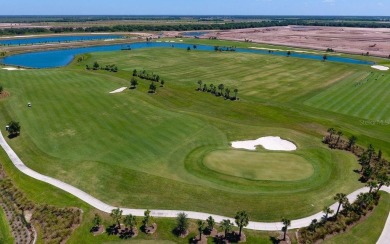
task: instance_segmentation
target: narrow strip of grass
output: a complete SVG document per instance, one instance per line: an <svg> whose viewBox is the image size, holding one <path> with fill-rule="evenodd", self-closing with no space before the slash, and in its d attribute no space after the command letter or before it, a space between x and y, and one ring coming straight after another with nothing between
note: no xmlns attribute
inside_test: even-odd
<svg viewBox="0 0 390 244"><path fill-rule="evenodd" d="M13 243L14 241L14 239L11 232L11 229L6 218L4 211L2 207L0 207L0 243Z"/></svg>

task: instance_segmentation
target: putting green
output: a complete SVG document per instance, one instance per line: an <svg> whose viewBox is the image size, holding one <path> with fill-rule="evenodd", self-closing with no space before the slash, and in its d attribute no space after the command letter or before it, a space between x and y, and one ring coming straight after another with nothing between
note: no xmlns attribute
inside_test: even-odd
<svg viewBox="0 0 390 244"><path fill-rule="evenodd" d="M214 151L204 157L204 162L205 166L212 170L229 175L254 180L292 181L301 180L310 177L314 172L313 166L307 161L304 158L297 155L286 153L268 153L250 152L235 150L217 150L219 151Z"/></svg>

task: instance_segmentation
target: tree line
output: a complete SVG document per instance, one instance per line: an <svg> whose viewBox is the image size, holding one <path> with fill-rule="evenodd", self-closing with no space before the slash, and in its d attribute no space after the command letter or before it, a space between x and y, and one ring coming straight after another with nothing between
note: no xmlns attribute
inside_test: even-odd
<svg viewBox="0 0 390 244"><path fill-rule="evenodd" d="M212 216L210 216L204 220L197 220L197 226L198 236L194 237L191 243L196 243L204 240L205 237L212 237L216 243L234 242L238 242L246 239L243 229L244 227L248 226L250 217L246 211L238 211L234 217L234 223L229 219L224 219L218 224ZM110 235L117 235L122 239L132 238L138 235L138 227L143 233L152 234L157 231L157 225L151 214L151 210L146 210L141 220L137 217L130 214L123 217L123 211L118 208L112 210L110 214L113 223L105 230ZM176 227L171 231L178 236L184 238L189 234L189 229L190 223L186 213L182 212L177 214L176 221ZM99 231L102 233L102 228L104 229L102 223L102 218L96 213L92 223L91 233L95 233ZM282 218L284 237L285 241L287 230L291 223L290 219ZM223 235L218 235L218 229L223 230ZM238 229L238 231L232 230L235 225Z"/></svg>
<svg viewBox="0 0 390 244"><path fill-rule="evenodd" d="M157 87L156 83L160 83L160 87L164 87L165 83L165 80L161 79L159 75L153 73L148 73L146 70L138 71L135 69L134 68L132 75L132 77L130 81L130 89L136 89L138 84L139 84L138 80L135 78L137 77L142 79L151 81L148 92L151 93L156 93L157 89Z"/></svg>
<svg viewBox="0 0 390 244"><path fill-rule="evenodd" d="M46 28L8 28L0 29L0 35L18 35L29 34L52 33L92 32L126 32L149 31L188 31L211 30L219 30L240 29L265 27L282 26L294 25L309 26L323 26L346 27L382 28L390 28L390 22L360 21L346 21L326 20L304 19L274 19L266 21L234 22L214 23L206 24L202 23L196 24L186 24L164 25L154 25L150 24L142 25L124 25L104 26L80 27L53 27L48 29Z"/></svg>
<svg viewBox="0 0 390 244"><path fill-rule="evenodd" d="M207 92L216 96L225 98L225 100L229 99L230 100L239 100L238 95L238 89L236 88L232 90L224 85L225 84L220 84L217 86L213 84L208 85L201 80L197 80L199 81L197 82L199 86L196 90L198 91ZM231 96L231 92L235 93L234 94L234 96Z"/></svg>
<svg viewBox="0 0 390 244"><path fill-rule="evenodd" d="M118 72L118 67L114 64L102 66L101 66L96 60L92 66L86 65L86 69L89 70L105 70L111 72ZM78 60L79 62L79 59Z"/></svg>

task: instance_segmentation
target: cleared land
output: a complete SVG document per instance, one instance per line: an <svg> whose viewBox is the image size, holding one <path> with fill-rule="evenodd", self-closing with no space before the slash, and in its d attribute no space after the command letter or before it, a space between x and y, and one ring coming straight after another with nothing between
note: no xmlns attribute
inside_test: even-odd
<svg viewBox="0 0 390 244"><path fill-rule="evenodd" d="M309 48L324 50L331 48L338 52L352 53L357 54L365 54L368 52L372 55L384 57L389 57L390 53L390 33L389 29L383 28L359 28L337 27L321 27L299 26L288 26L286 27L271 27L248 29L244 29L224 31L212 32L203 37L207 38L211 36L215 36L221 39L243 41L246 39L254 42Z"/></svg>
<svg viewBox="0 0 390 244"><path fill-rule="evenodd" d="M23 127L21 136L9 143L31 168L70 183L111 204L130 207L191 210L209 212L232 216L239 208L249 211L253 220L280 220L280 215L292 218L301 217L321 210L325 204L333 203L332 196L338 192L348 193L362 186L357 182L358 175L353 172L358 166L354 157L346 152L332 151L320 142L326 128L336 125L348 133L357 134L361 143L370 142L381 148L388 148L390 141L385 137L388 127L366 128L349 116L322 110L303 103L326 88L336 85L360 70L372 71L370 67L303 60L290 58L247 54L203 52L165 49L154 49L127 52L101 53L90 55L84 62L60 69L15 71L0 70L0 79L11 96L1 103L1 112L4 116L4 123L13 118L21 122ZM293 142L298 146L297 155L304 156L314 169L313 175L303 180L287 181L250 180L207 169L203 163L204 156L217 149L228 150L230 141L250 139L269 135L281 136ZM128 84L133 68L150 70L158 74L167 82L154 96L147 93L150 82L141 80L139 88L116 94L107 93ZM195 91L199 78L208 84L224 83L226 87L239 89L240 102L226 101L210 94ZM120 72L116 73L85 71L84 66L95 61L104 64L117 64ZM27 108L27 102L32 102L33 108Z"/></svg>

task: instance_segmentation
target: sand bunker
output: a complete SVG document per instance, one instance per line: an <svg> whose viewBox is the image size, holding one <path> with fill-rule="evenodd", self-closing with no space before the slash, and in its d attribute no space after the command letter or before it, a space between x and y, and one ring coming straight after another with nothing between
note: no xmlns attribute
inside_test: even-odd
<svg viewBox="0 0 390 244"><path fill-rule="evenodd" d="M372 68L383 71L386 71L390 69L389 67L378 65L375 65L371 66Z"/></svg>
<svg viewBox="0 0 390 244"><path fill-rule="evenodd" d="M126 87L122 87L120 88L110 92L110 94L118 93L122 92L128 88Z"/></svg>
<svg viewBox="0 0 390 244"><path fill-rule="evenodd" d="M6 67L4 68L1 69L12 71L17 70L24 70L26 69L11 67Z"/></svg>
<svg viewBox="0 0 390 244"><path fill-rule="evenodd" d="M285 140L284 140L279 137L276 137L271 136L267 137L262 137L256 140L240 141L238 141L232 142L232 147L235 148L239 149L256 150L256 146L260 145L264 147L264 148L268 150L285 151L293 151L297 149L297 147L292 142Z"/></svg>

